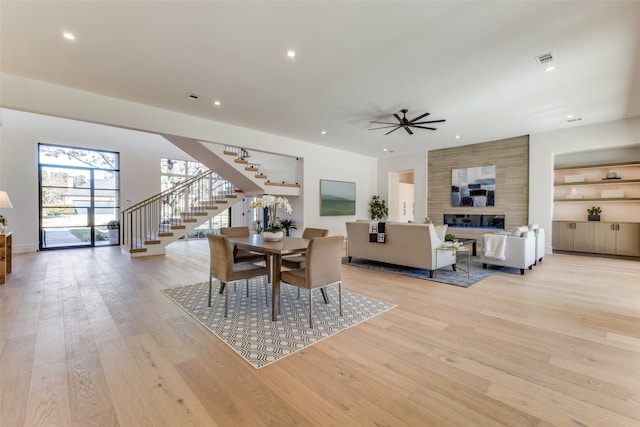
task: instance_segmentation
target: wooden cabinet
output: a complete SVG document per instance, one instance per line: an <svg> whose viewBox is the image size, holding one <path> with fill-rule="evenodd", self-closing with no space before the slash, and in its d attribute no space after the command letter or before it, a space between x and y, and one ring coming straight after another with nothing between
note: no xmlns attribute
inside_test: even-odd
<svg viewBox="0 0 640 427"><path fill-rule="evenodd" d="M5 283L6 279L6 274L11 273L12 265L12 232L5 232L0 234L0 285Z"/></svg>
<svg viewBox="0 0 640 427"><path fill-rule="evenodd" d="M594 223L594 252L597 253L618 255L631 256L640 256L640 224L632 223Z"/></svg>
<svg viewBox="0 0 640 427"><path fill-rule="evenodd" d="M630 256L640 256L640 224L634 223L590 222L558 221L553 221L553 248L556 250Z"/></svg>
<svg viewBox="0 0 640 427"><path fill-rule="evenodd" d="M553 221L553 248L557 250L581 252L593 252L594 246L594 241L593 222L558 221Z"/></svg>

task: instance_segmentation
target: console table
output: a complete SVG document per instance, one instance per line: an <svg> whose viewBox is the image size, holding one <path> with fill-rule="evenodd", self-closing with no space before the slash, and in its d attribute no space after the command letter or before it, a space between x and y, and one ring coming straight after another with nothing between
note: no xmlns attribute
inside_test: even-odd
<svg viewBox="0 0 640 427"><path fill-rule="evenodd" d="M6 280L6 274L11 273L12 265L12 231L0 233L0 285L4 284Z"/></svg>

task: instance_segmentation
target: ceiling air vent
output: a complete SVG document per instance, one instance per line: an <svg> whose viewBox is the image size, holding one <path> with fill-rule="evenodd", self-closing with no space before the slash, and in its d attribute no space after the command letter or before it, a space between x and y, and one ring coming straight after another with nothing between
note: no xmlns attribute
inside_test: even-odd
<svg viewBox="0 0 640 427"><path fill-rule="evenodd" d="M536 62L540 65L544 65L550 63L554 61L554 54L553 52L549 52L544 54L536 56Z"/></svg>
<svg viewBox="0 0 640 427"><path fill-rule="evenodd" d="M576 117L578 118L572 118L567 120L568 123L577 122L577 121L581 121L583 119L580 117Z"/></svg>
<svg viewBox="0 0 640 427"><path fill-rule="evenodd" d="M203 96L202 94L194 92L190 92L192 93L188 94L186 98L190 100L197 100Z"/></svg>

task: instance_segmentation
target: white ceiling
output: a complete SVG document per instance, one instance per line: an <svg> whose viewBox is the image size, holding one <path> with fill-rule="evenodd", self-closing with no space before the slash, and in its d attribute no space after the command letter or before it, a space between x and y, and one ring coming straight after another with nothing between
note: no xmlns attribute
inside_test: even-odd
<svg viewBox="0 0 640 427"><path fill-rule="evenodd" d="M401 1L256 1L0 1L1 36L1 69L7 72L314 143L380 157L384 148L403 153L467 144L590 124L640 115L640 2L599 2ZM401 129L384 137L385 130L370 130L370 120L394 121L392 113L409 108L408 119L429 111L429 119L447 119L433 131L417 129L412 136ZM553 50L555 71L545 73L534 57ZM62 31L73 31L77 39L69 42L61 37ZM186 98L191 91L204 95L196 102ZM298 53L293 60L284 55L290 47ZM583 120L567 123L569 113ZM223 102L219 108L213 105L214 99Z"/></svg>

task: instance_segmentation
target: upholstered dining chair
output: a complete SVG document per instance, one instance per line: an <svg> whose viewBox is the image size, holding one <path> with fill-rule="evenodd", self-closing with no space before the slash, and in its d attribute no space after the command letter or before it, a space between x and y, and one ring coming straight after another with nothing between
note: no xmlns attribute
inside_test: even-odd
<svg viewBox="0 0 640 427"><path fill-rule="evenodd" d="M304 267L305 259L305 253L301 253L299 254L290 255L282 257L282 266L291 269L298 269ZM317 237L324 237L328 236L329 231L327 229L313 228L305 228L303 231L302 238L311 239Z"/></svg>
<svg viewBox="0 0 640 427"><path fill-rule="evenodd" d="M234 247L234 262L267 262L267 259L265 255L249 251L236 249L238 247ZM246 237L250 235L250 231L248 226L237 226L233 227L220 227L220 234L230 237Z"/></svg>
<svg viewBox="0 0 640 427"><path fill-rule="evenodd" d="M229 291L227 283L242 280L246 280L247 292L248 297L248 279L260 276L268 276L268 267L259 265L249 262L234 262L233 245L227 236L208 233L208 238L210 250L209 296L208 306L211 307L212 297L212 282L214 278L221 282L220 291L225 293L225 309L224 314L227 318L228 310ZM267 283L265 280L265 293L268 306L268 292L266 288Z"/></svg>
<svg viewBox="0 0 640 427"><path fill-rule="evenodd" d="M313 328L313 305L312 290L322 288L332 284L338 283L339 295L339 305L340 315L342 315L342 279L341 275L342 269L341 265L342 251L342 247L344 240L344 236L332 236L328 237L319 237L311 239L306 251L304 268L284 271L281 274L281 282L287 283L309 291L309 317L310 327Z"/></svg>

